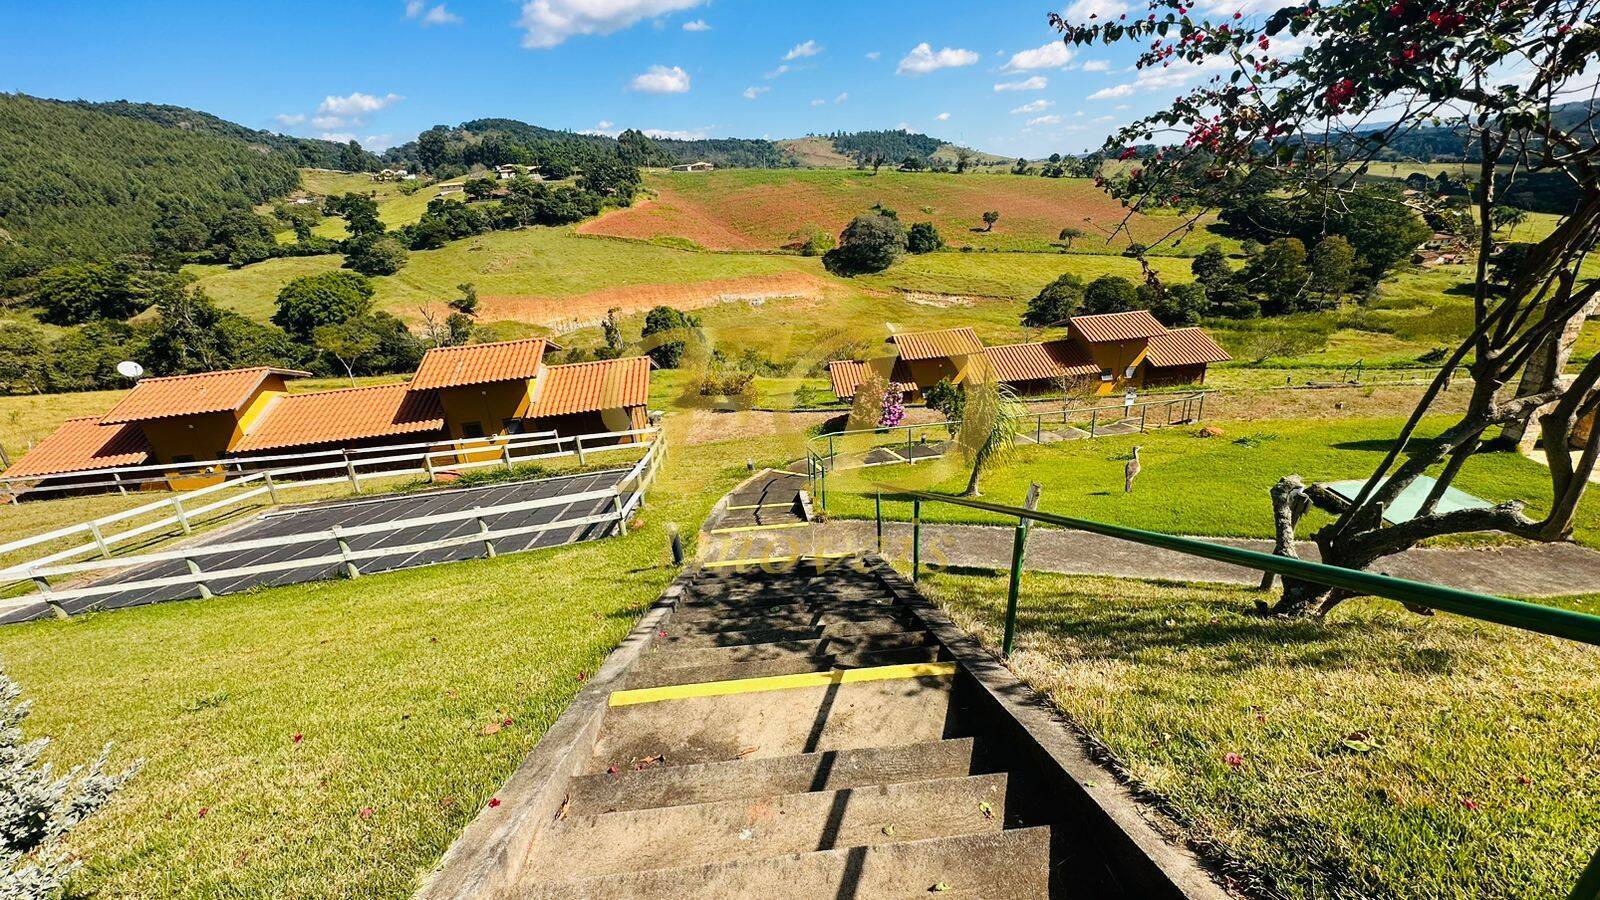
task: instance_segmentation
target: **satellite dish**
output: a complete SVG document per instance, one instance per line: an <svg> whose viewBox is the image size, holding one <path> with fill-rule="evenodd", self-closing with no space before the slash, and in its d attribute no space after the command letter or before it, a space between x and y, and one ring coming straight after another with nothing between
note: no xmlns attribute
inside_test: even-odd
<svg viewBox="0 0 1600 900"><path fill-rule="evenodd" d="M127 378L137 380L144 374L144 368L138 363L134 361L128 360L117 363L116 371L121 375Z"/></svg>

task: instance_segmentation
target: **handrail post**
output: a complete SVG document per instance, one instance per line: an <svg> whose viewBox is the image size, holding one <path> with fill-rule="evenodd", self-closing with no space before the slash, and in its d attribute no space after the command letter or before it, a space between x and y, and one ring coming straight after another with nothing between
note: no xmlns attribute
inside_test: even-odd
<svg viewBox="0 0 1600 900"><path fill-rule="evenodd" d="M625 507L620 486L614 492L614 500L615 508L618 520L618 532L619 536L626 536L628 533L628 526L625 513Z"/></svg>
<svg viewBox="0 0 1600 900"><path fill-rule="evenodd" d="M1096 436L1098 412L1098 407L1091 410L1091 422L1088 437L1092 438Z"/></svg>
<svg viewBox="0 0 1600 900"><path fill-rule="evenodd" d="M509 472L513 467L509 443L502 444L502 458L506 468Z"/></svg>
<svg viewBox="0 0 1600 900"><path fill-rule="evenodd" d="M113 472L113 479L119 493L119 494L126 495L127 491L125 486L122 481L121 474L118 472ZM12 489L13 497L15 494L14 489ZM10 486L8 483L8 489Z"/></svg>
<svg viewBox="0 0 1600 900"><path fill-rule="evenodd" d="M583 444L583 436L579 435L574 438L575 449L577 460L580 466L586 465ZM558 441L558 452L559 450L559 439Z"/></svg>
<svg viewBox="0 0 1600 900"><path fill-rule="evenodd" d="M877 552L881 556L884 549L883 521L881 499L881 492L875 491L874 495L875 505L876 535L876 540Z"/></svg>
<svg viewBox="0 0 1600 900"><path fill-rule="evenodd" d="M88 527L99 550L102 558L110 558L112 555L99 526L95 521L92 520L87 523Z"/></svg>
<svg viewBox="0 0 1600 900"><path fill-rule="evenodd" d="M330 530L337 543L340 555L344 565L347 578L355 579L361 576L359 569L349 557L351 550L348 542L342 533L340 526L335 525Z"/></svg>
<svg viewBox="0 0 1600 900"><path fill-rule="evenodd" d="M212 599L213 593L207 584L200 578L202 571L197 562L191 557L185 557L184 561L191 576L195 578L199 591L199 595L201 599Z"/></svg>
<svg viewBox="0 0 1600 900"><path fill-rule="evenodd" d="M276 486L274 482L271 470L264 471L264 481L268 492L270 505L279 505L279 499Z"/></svg>
<svg viewBox="0 0 1600 900"><path fill-rule="evenodd" d="M496 557L496 552L492 541L489 537L489 528L481 511L481 507L474 507L475 518L480 536L482 535L486 558L492 559Z"/></svg>
<svg viewBox="0 0 1600 900"><path fill-rule="evenodd" d="M1141 415L1140 432L1143 433L1146 431L1146 420L1148 409L1148 405L1141 406Z"/></svg>
<svg viewBox="0 0 1600 900"><path fill-rule="evenodd" d="M436 476L432 456L432 451L430 450L424 452L422 457L426 474L430 484L434 482Z"/></svg>
<svg viewBox="0 0 1600 900"><path fill-rule="evenodd" d="M920 498L913 498L912 528L913 532L912 539L912 579L915 583L920 580L920 545L921 519L920 515L921 503Z"/></svg>
<svg viewBox="0 0 1600 900"><path fill-rule="evenodd" d="M1027 517L1019 516L1015 531L1002 648L1002 657L1010 658L1014 644L1020 585L1020 579L1024 561L1025 549L1031 522ZM1032 482L1028 491L1024 505L1030 511L1036 509L1042 489L1040 483Z"/></svg>
<svg viewBox="0 0 1600 900"><path fill-rule="evenodd" d="M188 534L192 533L192 527L190 523L186 512L183 507L181 497L174 497L171 501L183 533Z"/></svg>

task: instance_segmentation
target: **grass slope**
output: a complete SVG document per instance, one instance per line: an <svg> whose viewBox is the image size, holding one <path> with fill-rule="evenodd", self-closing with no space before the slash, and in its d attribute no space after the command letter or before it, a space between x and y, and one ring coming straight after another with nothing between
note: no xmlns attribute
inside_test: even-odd
<svg viewBox="0 0 1600 900"><path fill-rule="evenodd" d="M645 239L676 236L712 249L757 250L797 245L818 230L836 236L851 219L878 202L897 211L903 222L933 221L949 244L984 249L1046 251L1054 249L1060 229L1071 225L1087 233L1072 245L1075 253L1121 252L1130 239L1126 234L1108 242L1110 230L1123 219L1124 209L1089 180L943 174L830 170L721 170L709 173L648 172L645 186L656 194L655 200L612 212L579 228L586 233ZM1128 224L1132 239L1153 245L1181 223L1177 217L1135 215ZM1192 237L1179 246L1163 245L1157 253L1197 253L1204 243ZM982 232L981 213L996 209L1002 216L992 232Z"/></svg>
<svg viewBox="0 0 1600 900"><path fill-rule="evenodd" d="M1241 883L1290 898L1443 898L1469 900L1566 896L1600 836L1600 761L1592 745L1600 727L1600 650L1451 616L1419 617L1383 600L1346 602L1325 622L1281 622L1245 615L1258 595L1253 591L1031 574L1023 581L1015 669L1105 748L1132 778L1164 800L1183 817L1185 837L1231 859L1230 871ZM963 625L998 646L1006 595L1005 578L934 574L923 583ZM1594 597L1566 604L1599 613Z"/></svg>
<svg viewBox="0 0 1600 900"><path fill-rule="evenodd" d="M74 889L99 896L190 897L242 896L389 897L406 895L533 746L608 652L674 574L667 562L666 523L679 522L690 536L715 499L743 477L748 444L678 446L644 511L642 526L623 539L358 579L291 587L202 601L174 603L0 629L0 660L37 703L28 732L55 737L49 756L64 763L86 759L111 739L116 760L146 759L146 767L107 812L74 833L75 848L89 860Z"/></svg>

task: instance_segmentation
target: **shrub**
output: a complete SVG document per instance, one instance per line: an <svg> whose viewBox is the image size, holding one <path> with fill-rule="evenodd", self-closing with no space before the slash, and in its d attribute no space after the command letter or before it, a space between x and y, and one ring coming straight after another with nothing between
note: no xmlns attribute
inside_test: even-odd
<svg viewBox="0 0 1600 900"><path fill-rule="evenodd" d="M315 328L322 325L335 324L366 313L370 308L374 290L367 276L351 272L335 271L300 277L289 282L279 292L272 321L304 345L310 345Z"/></svg>
<svg viewBox="0 0 1600 900"><path fill-rule="evenodd" d="M346 254L345 267L368 276L393 275L407 263L409 253L395 237L363 235L346 241L345 248Z"/></svg>
<svg viewBox="0 0 1600 900"><path fill-rule="evenodd" d="M1082 309L1083 314L1095 314L1127 311L1140 308L1136 286L1128 279L1120 276L1104 275L1091 282L1084 290Z"/></svg>
<svg viewBox="0 0 1600 900"><path fill-rule="evenodd" d="M922 254L936 251L942 249L945 245L941 236L934 225L930 222L914 223L909 231L907 239L907 250L913 254Z"/></svg>
<svg viewBox="0 0 1600 900"><path fill-rule="evenodd" d="M882 271L894 263L907 249L906 231L898 220L881 214L857 216L841 234L838 247L824 254L824 263L830 272L845 276Z"/></svg>
<svg viewBox="0 0 1600 900"><path fill-rule="evenodd" d="M1040 293L1030 300L1026 311L1021 319L1021 324L1028 327L1047 327L1062 324L1075 313L1083 302L1085 290L1083 283L1077 276L1069 273L1062 275L1045 287Z"/></svg>

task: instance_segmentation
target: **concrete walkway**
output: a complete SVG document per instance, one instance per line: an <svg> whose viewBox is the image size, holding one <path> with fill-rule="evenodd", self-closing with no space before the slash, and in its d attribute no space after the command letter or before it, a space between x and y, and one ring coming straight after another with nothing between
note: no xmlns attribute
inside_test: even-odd
<svg viewBox="0 0 1600 900"><path fill-rule="evenodd" d="M1375 571L1388 575L1484 593L1522 597L1546 597L1600 592L1600 553L1572 544L1539 544L1479 549L1414 549L1385 560ZM1027 570L1159 580L1254 585L1261 577L1257 571L1088 533L1043 527L1032 531L1025 559ZM992 526L923 524L923 560L950 565L1008 568L1011 560L1014 528ZM876 541L874 522L836 520L816 527L816 534L791 538L829 552L873 548ZM911 529L909 523L885 523L886 553L892 557L909 556ZM1271 541L1258 539L1202 538L1219 544L1271 552ZM1300 553L1306 559L1317 559L1316 546L1303 542Z"/></svg>

